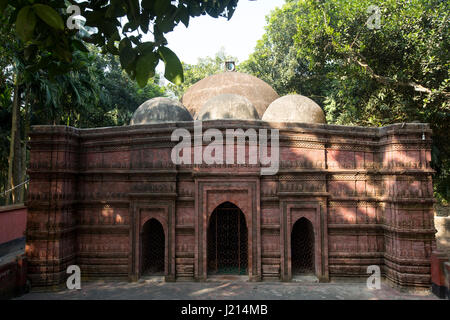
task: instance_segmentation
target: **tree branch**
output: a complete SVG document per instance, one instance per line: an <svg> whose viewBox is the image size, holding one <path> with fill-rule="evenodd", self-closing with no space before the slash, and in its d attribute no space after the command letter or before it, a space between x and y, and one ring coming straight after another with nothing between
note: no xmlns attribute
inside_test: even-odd
<svg viewBox="0 0 450 320"><path fill-rule="evenodd" d="M366 63L364 58L359 53L355 53L361 58L359 59L354 55L350 55L350 59L357 64L362 67L370 74L372 78L379 82L383 84L389 85L393 85L403 87L412 87L415 91L423 93L431 94L432 90L423 86L412 81L404 82L405 81L400 81L387 77L376 74L370 66ZM450 93L445 91L441 92L446 96L450 96Z"/></svg>

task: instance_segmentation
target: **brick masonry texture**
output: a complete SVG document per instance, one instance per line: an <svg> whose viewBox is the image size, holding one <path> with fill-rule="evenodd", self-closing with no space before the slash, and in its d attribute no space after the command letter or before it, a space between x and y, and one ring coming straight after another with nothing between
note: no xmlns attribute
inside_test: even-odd
<svg viewBox="0 0 450 320"><path fill-rule="evenodd" d="M311 221L314 231L314 263L316 277L325 282L334 277L367 277L367 265L380 265L383 276L389 281L400 286L429 287L431 279L430 256L436 246L433 210L432 170L430 166L431 132L428 124L396 124L380 128L352 127L322 124L272 123L261 121L217 120L203 122L203 131L213 127L223 131L228 128L278 129L280 133L280 169L275 176L261 176L259 165L217 165L205 166L173 165L170 152L176 143L171 141L172 130L182 127L193 133L193 122L186 122L90 129L78 129L62 126L37 126L32 128L31 137L30 183L28 200L27 239L28 272L34 286L57 286L65 283L67 265L79 264L83 278L94 279L101 278L138 280L141 276L141 231L145 222L153 218L161 223L165 236L165 280L207 280L207 229L209 218L216 207L227 201L239 207L245 216L248 232L248 276L251 281L271 280L290 281L292 277L290 237L293 225L300 217Z"/></svg>

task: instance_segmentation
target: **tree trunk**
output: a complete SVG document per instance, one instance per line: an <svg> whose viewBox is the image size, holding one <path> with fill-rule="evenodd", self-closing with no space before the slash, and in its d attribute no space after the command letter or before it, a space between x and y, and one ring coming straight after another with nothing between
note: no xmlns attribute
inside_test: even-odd
<svg viewBox="0 0 450 320"><path fill-rule="evenodd" d="M13 189L17 185L21 183L21 179L22 155L20 139L20 88L17 74L16 76L14 88L14 95L12 107L12 124L11 128L10 151L8 162L8 189ZM19 190L16 189L9 192L6 196L6 204L12 204L21 202L20 194Z"/></svg>
<svg viewBox="0 0 450 320"><path fill-rule="evenodd" d="M25 99L24 119L23 124L24 128L23 133L23 140L22 153L21 166L22 164L21 171L21 177L23 181L25 181L27 176L26 172L27 166L27 148L28 136L29 132L30 120L29 116L30 116L29 94L29 90L25 90L27 95ZM25 196L26 184L23 185L23 186L19 188L20 192L20 197L23 203L24 200L25 202Z"/></svg>

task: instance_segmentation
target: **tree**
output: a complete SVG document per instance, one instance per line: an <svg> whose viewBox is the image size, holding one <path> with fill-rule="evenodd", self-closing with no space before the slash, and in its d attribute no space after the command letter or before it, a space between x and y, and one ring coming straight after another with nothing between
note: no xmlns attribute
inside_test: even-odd
<svg viewBox="0 0 450 320"><path fill-rule="evenodd" d="M41 116L51 116L57 124L58 111L65 110L69 113L64 115L69 125L74 117L74 106L83 107L84 91L76 87L85 80L74 62L81 52L88 53L85 42L92 43L104 53L109 53L120 57L121 66L142 89L147 85L149 77L155 77L155 67L161 59L165 64L165 78L179 85L183 80L182 66L176 55L168 48L164 34L171 32L180 21L188 26L190 18L204 14L216 17L223 16L230 19L237 5L237 0L180 0L175 3L169 0L94 0L86 1L48 0L0 0L0 17L3 31L15 30L16 36L11 37L10 42L4 41L3 44L13 43L16 47L13 56L15 61L6 66L13 69L12 75L14 91L12 101L11 132L7 189L15 189L25 171L25 160L28 118L21 119L22 106L25 117L37 117L30 114L29 104L45 90L47 101L46 106L56 107L47 114L43 112ZM57 102L62 90L67 90L74 104L58 105ZM78 32L79 25L73 23L78 10L86 19L84 29L90 32ZM43 76L42 82L31 86L23 80L36 78ZM153 41L142 42L142 34L153 34ZM2 86L3 92L9 92L10 86ZM13 200L22 200L16 194L13 190ZM19 128L25 122L25 131ZM23 140L19 135L22 131ZM41 91L37 88L41 85Z"/></svg>
<svg viewBox="0 0 450 320"><path fill-rule="evenodd" d="M270 84L279 95L292 94L301 94L311 98L321 105L326 97L326 92L330 85L331 80L323 73L318 73L310 70L307 59L298 53L298 49L294 42L294 38L297 33L297 26L296 22L297 18L301 16L300 10L305 10L295 1L290 0L281 8L277 8L272 11L270 15L266 17L267 24L263 37L258 41L254 51L247 60L240 64L239 68L245 72L252 74Z"/></svg>
<svg viewBox="0 0 450 320"><path fill-rule="evenodd" d="M291 1L272 14L264 37L244 67L274 85L280 93L297 92L311 97L322 105L326 112L328 122L348 125L381 126L392 123L418 121L430 123L433 130L433 141L432 164L437 172L434 181L436 197L450 200L449 122L450 113L449 40L449 5L447 1L433 0L418 0L404 1L386 0L374 1L370 0L354 1L329 0L319 1L311 0ZM380 16L380 28L373 28L373 20Z"/></svg>
<svg viewBox="0 0 450 320"><path fill-rule="evenodd" d="M147 83L148 78L155 76L155 68L160 60L165 63L165 78L178 85L183 82L183 73L182 66L178 58L167 46L167 41L164 35L173 30L175 26L181 22L188 28L190 18L207 14L215 18L222 17L231 18L237 5L238 0L181 0L174 2L170 0L92 0L88 1L42 0L0 0L0 12L8 14L10 26L14 24L17 34L24 43L27 54L31 60L42 52L49 52L52 59L41 60L41 67L48 69L55 73L65 72L63 67L53 63L53 59L68 63L72 61L74 48L86 51L84 45L76 36L77 30L72 13L76 15L77 11L85 18L85 24L92 32L82 39L100 48L102 52L120 56L121 67L142 87ZM153 34L153 41L142 41L142 34ZM13 10L4 10L9 6Z"/></svg>
<svg viewBox="0 0 450 320"><path fill-rule="evenodd" d="M1 189L12 189L12 202L20 202L23 198L23 191L15 190L18 184L22 182L25 175L26 149L30 119L40 119L46 121L52 118L54 123L59 123L62 117L66 124L82 123L84 111L95 99L95 84L89 86L89 69L78 68L77 62L84 59L82 53L89 53L84 42L89 42L102 49L102 53L109 53L120 57L120 63L132 79L136 79L140 87L145 89L149 77L154 77L154 70L160 59L166 64L165 77L174 83L181 83L183 79L181 64L175 54L168 48L164 34L171 31L180 22L188 26L190 17L206 14L215 17L224 16L231 18L238 0L211 0L202 1L182 0L173 5L171 0L130 0L126 1L112 0L73 1L57 0L0 0L1 38L2 46L14 48L2 51L7 58L2 58L2 65L7 72L3 72L1 86L5 111L9 116L7 108L11 106L11 118L7 184ZM71 3L86 18L85 29L90 33L80 32L74 27L72 12L67 12ZM142 34L153 33L153 41L141 42ZM129 111L123 119L119 119L116 111L116 123L124 121L129 115ZM16 36L9 36L11 28L16 31ZM39 106L45 106L48 110L42 111ZM125 17L127 21L123 26L121 20ZM7 100L12 96L11 105Z"/></svg>
<svg viewBox="0 0 450 320"><path fill-rule="evenodd" d="M134 112L140 104L151 98L166 95L166 89L159 85L159 75L149 80L145 87L141 88L120 68L120 63L118 57L108 54L105 55L90 47L93 60L89 67L92 69L93 74L89 81L96 84L99 89L97 101L92 106L86 105L77 107L77 127L84 127L113 126L124 125L128 125Z"/></svg>
<svg viewBox="0 0 450 320"><path fill-rule="evenodd" d="M8 28L4 17L0 16L0 66L2 70L0 74L1 104L1 120L8 119L8 125L1 127L6 129L7 134L2 135L2 155L9 154L3 158L2 167L7 163L7 169L1 172L7 172L1 176L3 183L1 188L5 191L19 183L22 179L22 175L24 171L22 158L20 128L20 112L21 94L20 79L15 72L19 67L20 63L15 57L19 50L19 46L14 36L11 35ZM21 201L21 192L17 190L12 193L12 200Z"/></svg>
<svg viewBox="0 0 450 320"><path fill-rule="evenodd" d="M298 30L295 41L299 54L308 59L311 70L320 73L324 73L336 80L324 104L328 120L337 123L371 125L379 126L396 122L418 121L430 123L433 130L433 164L437 172L435 179L436 196L449 199L450 195L449 157L450 153L449 141L450 105L449 46L449 2L434 0L415 0L404 2L389 0L375 2L380 11L380 29L370 29L367 23L375 13L367 10L374 1L345 2L334 0L330 0L319 3L311 0L302 2L307 9L297 21Z"/></svg>
<svg viewBox="0 0 450 320"><path fill-rule="evenodd" d="M74 67L69 73L51 76L46 70L40 70L29 72L31 66L20 60L21 55L14 51L16 47L11 47L11 43L3 43L5 33L0 32L0 45L5 51L9 46L12 50L11 54L5 52L0 62L4 66L0 86L0 120L2 124L1 129L4 134L0 140L0 165L2 169L0 173L1 191L13 188L26 180L27 140L29 126L35 124L61 124L79 127L89 127L110 126L128 124L133 112L142 102L153 97L166 94L164 88L155 83L157 78L150 80L145 87L141 88L120 68L118 58L114 56L101 54L94 46L89 46L90 52L75 51L73 55ZM1 193L0 203L10 201L14 203L21 202L24 198L24 187L19 187L8 193L6 199ZM11 124L15 124L16 132L14 139L10 138L11 134ZM14 82L18 74L22 77L20 82ZM16 87L20 89L21 95L16 95Z"/></svg>

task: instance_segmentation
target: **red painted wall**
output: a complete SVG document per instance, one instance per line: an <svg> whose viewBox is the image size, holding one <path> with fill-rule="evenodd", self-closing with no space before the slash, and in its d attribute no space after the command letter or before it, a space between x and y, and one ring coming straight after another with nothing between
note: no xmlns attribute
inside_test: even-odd
<svg viewBox="0 0 450 320"><path fill-rule="evenodd" d="M27 213L27 208L23 205L14 205L8 206L0 207L0 244L13 240L17 238L23 237L25 232L26 227Z"/></svg>

